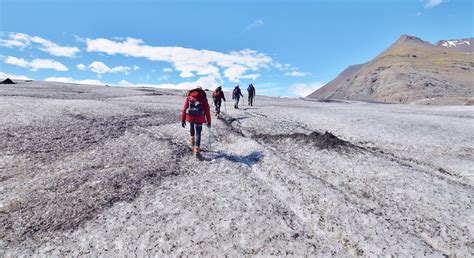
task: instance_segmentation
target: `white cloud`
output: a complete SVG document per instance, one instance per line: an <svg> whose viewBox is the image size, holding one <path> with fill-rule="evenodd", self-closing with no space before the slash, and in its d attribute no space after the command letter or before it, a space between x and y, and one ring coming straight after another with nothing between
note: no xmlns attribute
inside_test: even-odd
<svg viewBox="0 0 474 258"><path fill-rule="evenodd" d="M447 2L447 0L423 0L424 4L424 7L427 8L431 8L439 5L444 2Z"/></svg>
<svg viewBox="0 0 474 258"><path fill-rule="evenodd" d="M9 73L0 72L0 79L3 79L1 80L8 78L13 79L26 80L30 80L32 79L28 77L23 75L7 74Z"/></svg>
<svg viewBox="0 0 474 258"><path fill-rule="evenodd" d="M35 59L31 61L28 61L22 58L12 57L14 56L9 56L4 59L5 63L31 69L32 71L36 71L42 69L52 69L58 71L68 71L69 69L61 63L53 60L47 59Z"/></svg>
<svg viewBox="0 0 474 258"><path fill-rule="evenodd" d="M105 64L101 62L97 61L95 61L88 66L90 69L92 71L99 74L110 73L127 73L132 69L129 67L120 66L112 68L109 67Z"/></svg>
<svg viewBox="0 0 474 258"><path fill-rule="evenodd" d="M19 33L10 33L7 38L2 37L0 40L0 45L5 47L14 48L12 47L24 48L30 45L30 43L29 36L25 34Z"/></svg>
<svg viewBox="0 0 474 258"><path fill-rule="evenodd" d="M14 56L9 56L4 59L4 63L14 65L26 68L29 68L29 62L22 58L12 57Z"/></svg>
<svg viewBox="0 0 474 258"><path fill-rule="evenodd" d="M236 83L240 81L240 79L250 79L254 80L258 78L261 75L257 73L244 75L244 74L247 70L246 68L240 65L235 65L231 67L230 67L224 71L224 76L229 79L229 81Z"/></svg>
<svg viewBox="0 0 474 258"><path fill-rule="evenodd" d="M22 33L9 33L7 37L2 37L0 40L0 45L5 47L14 48L12 47L23 48L33 46L43 51L55 56L74 57L76 53L80 51L78 48L74 47L61 46L53 42L37 36L32 36Z"/></svg>
<svg viewBox="0 0 474 258"><path fill-rule="evenodd" d="M248 25L244 28L243 32L247 32L257 28L263 26L264 22L261 20L259 19L252 22L252 23Z"/></svg>
<svg viewBox="0 0 474 258"><path fill-rule="evenodd" d="M111 55L120 55L145 58L153 61L166 62L172 64L175 70L179 72L181 77L188 78L198 75L207 77L211 75L215 77L219 75L221 70L224 70L224 74L229 80L236 81L242 78L249 77L256 78L255 72L253 75L246 75L246 71L256 71L262 68L274 67L275 65L271 57L253 50L247 49L225 53L207 50L200 50L173 46L169 47L162 47L146 45L141 39L129 38L120 41L100 38L96 39L86 39L87 49L88 52L96 52L105 53Z"/></svg>
<svg viewBox="0 0 474 258"><path fill-rule="evenodd" d="M95 61L93 62L87 66L83 65L85 64L80 64L76 66L79 70L85 70L89 69L91 71L100 75L102 74L109 73L123 73L128 74L129 71L134 70L134 71L139 69L141 68L135 65L133 67L123 66L119 66L111 68L102 62L98 61Z"/></svg>
<svg viewBox="0 0 474 258"><path fill-rule="evenodd" d="M286 76L299 77L304 77L312 74L310 73L297 71L293 70L293 71L285 73L284 75Z"/></svg>
<svg viewBox="0 0 474 258"><path fill-rule="evenodd" d="M39 49L50 54L55 56L74 57L77 52L79 52L79 49L75 47L68 47L60 46L48 40L36 36L31 38L32 42L40 44L41 46Z"/></svg>
<svg viewBox="0 0 474 258"><path fill-rule="evenodd" d="M85 70L87 67L83 64L79 64L75 67L77 67L77 69L81 70Z"/></svg>
<svg viewBox="0 0 474 258"><path fill-rule="evenodd" d="M46 81L56 82L71 83L81 84L98 85L103 85L105 84L97 80L91 79L80 80L76 80L70 77L49 77L43 80Z"/></svg>
<svg viewBox="0 0 474 258"><path fill-rule="evenodd" d="M173 69L169 68L164 68L162 71L166 73L170 73L173 72Z"/></svg>
<svg viewBox="0 0 474 258"><path fill-rule="evenodd" d="M169 77L167 75L163 75L159 77L158 78L159 81L168 80Z"/></svg>
<svg viewBox="0 0 474 258"><path fill-rule="evenodd" d="M249 75L244 75L240 77L243 79L247 79L256 80L259 76L260 78L260 74L247 74Z"/></svg>
<svg viewBox="0 0 474 258"><path fill-rule="evenodd" d="M133 85L126 80L122 79L118 84L124 86L128 86Z"/></svg>
<svg viewBox="0 0 474 258"><path fill-rule="evenodd" d="M184 71L180 73L179 76L183 78L187 78L194 77L194 74L190 72L186 71Z"/></svg>
<svg viewBox="0 0 474 258"><path fill-rule="evenodd" d="M204 89L213 89L222 83L221 77L213 75L209 75L209 76L202 77L196 80L197 81L179 83L177 84L168 83L162 84L134 84L129 82L125 80L120 80L119 85L127 86L146 87L164 88L169 89L176 89L185 90L195 88L199 86L203 88Z"/></svg>
<svg viewBox="0 0 474 258"><path fill-rule="evenodd" d="M246 71L247 70L246 67L239 65L235 65L228 68L224 71L224 76L228 78L231 82L238 82L241 77Z"/></svg>
<svg viewBox="0 0 474 258"><path fill-rule="evenodd" d="M303 97L307 96L316 90L324 86L324 84L319 82L312 82L314 83L305 84L301 83L295 84L290 85L288 89L290 93L294 94L295 95Z"/></svg>

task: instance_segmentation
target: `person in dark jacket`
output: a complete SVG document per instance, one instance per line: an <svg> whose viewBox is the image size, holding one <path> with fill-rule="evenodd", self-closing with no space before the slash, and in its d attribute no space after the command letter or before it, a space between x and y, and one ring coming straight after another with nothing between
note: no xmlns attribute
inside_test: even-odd
<svg viewBox="0 0 474 258"><path fill-rule="evenodd" d="M248 105L253 106L253 101L256 93L255 88L253 85L254 84L250 84L247 89L248 93Z"/></svg>
<svg viewBox="0 0 474 258"><path fill-rule="evenodd" d="M244 97L243 96L240 89L239 85L238 85L234 88L232 97L235 101L234 108L237 109L238 109L238 105L239 103L240 97Z"/></svg>
<svg viewBox="0 0 474 258"><path fill-rule="evenodd" d="M216 115L219 119L220 117L220 112L222 101L222 100L226 101L223 91L221 86L217 87L213 94L213 99L215 107Z"/></svg>
<svg viewBox="0 0 474 258"><path fill-rule="evenodd" d="M186 121L190 123L190 132L191 138L190 143L191 143L193 152L197 155L200 153L201 135L202 129L202 125L207 122L208 129L211 127L211 122L210 109L205 91L200 88L191 89L188 93L182 110L181 119L183 129L186 127Z"/></svg>

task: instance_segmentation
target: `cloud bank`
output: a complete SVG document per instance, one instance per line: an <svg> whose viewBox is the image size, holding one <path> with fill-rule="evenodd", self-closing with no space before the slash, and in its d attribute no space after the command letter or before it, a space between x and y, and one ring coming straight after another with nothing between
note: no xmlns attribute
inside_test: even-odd
<svg viewBox="0 0 474 258"><path fill-rule="evenodd" d="M237 82L242 79L255 79L261 75L255 72L263 68L276 67L277 64L273 62L272 58L262 53L248 49L226 53L208 50L201 50L172 46L154 46L146 45L141 39L131 38L127 38L124 40L113 40L102 38L92 39L86 38L87 52L95 52L104 53L110 55L121 55L140 58L145 58L151 61L164 62L171 64L176 71L180 72L179 76L183 78L189 78L197 76L212 77L220 77L222 73L228 79L233 82Z"/></svg>
<svg viewBox="0 0 474 258"><path fill-rule="evenodd" d="M27 60L22 58L19 58L11 56L7 56L4 60L5 63L31 69L31 71L37 71L41 69L50 69L58 71L67 71L69 70L66 66L59 62L53 60L47 59L34 59L30 61Z"/></svg>
<svg viewBox="0 0 474 258"><path fill-rule="evenodd" d="M73 83L81 84L100 85L105 85L105 84L97 80L91 79L80 80L76 80L70 77L47 77L49 78L45 78L44 81L56 82Z"/></svg>
<svg viewBox="0 0 474 258"><path fill-rule="evenodd" d="M98 74L113 73L123 73L128 74L129 71L133 70L137 70L140 68L137 66L130 67L126 66L119 66L111 68L105 64L99 61L95 61L93 62L87 66L83 64L80 64L76 66L79 70L89 70L93 72Z"/></svg>
<svg viewBox="0 0 474 258"><path fill-rule="evenodd" d="M173 89L186 90L198 87L202 87L205 89L207 88L212 89L214 89L209 87L218 85L222 83L222 81L219 76L215 76L209 75L211 76L202 77L194 81L175 84L168 83L160 84L137 84L131 83L125 80L121 80L118 84L124 86L147 87L162 88L169 89Z"/></svg>
<svg viewBox="0 0 474 258"><path fill-rule="evenodd" d="M46 52L54 56L73 57L80 51L78 48L74 47L61 46L53 42L37 36L32 36L22 33L9 33L5 36L1 35L0 41L0 45L6 47L13 48L17 48L36 47L42 51Z"/></svg>

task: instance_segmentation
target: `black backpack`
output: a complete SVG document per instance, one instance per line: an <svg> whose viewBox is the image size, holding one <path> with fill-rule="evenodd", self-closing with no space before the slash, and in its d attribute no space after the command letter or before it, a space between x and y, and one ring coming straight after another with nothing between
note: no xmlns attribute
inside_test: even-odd
<svg viewBox="0 0 474 258"><path fill-rule="evenodd" d="M192 116L196 116L203 115L204 113L204 111L203 104L195 98L193 97L188 97L188 101L189 105L188 104L187 114Z"/></svg>

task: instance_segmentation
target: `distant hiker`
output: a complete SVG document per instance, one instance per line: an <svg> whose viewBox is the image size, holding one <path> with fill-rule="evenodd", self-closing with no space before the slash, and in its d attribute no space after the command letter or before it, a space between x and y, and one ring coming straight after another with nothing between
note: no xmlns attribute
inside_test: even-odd
<svg viewBox="0 0 474 258"><path fill-rule="evenodd" d="M248 93L248 104L251 106L253 106L253 101L256 93L255 88L253 85L254 84L250 84L247 89Z"/></svg>
<svg viewBox="0 0 474 258"><path fill-rule="evenodd" d="M235 100L234 108L237 109L238 109L238 105L239 103L240 97L244 97L243 96L239 87L239 85L236 85L234 89L232 95L232 99Z"/></svg>
<svg viewBox="0 0 474 258"><path fill-rule="evenodd" d="M202 124L207 122L208 129L211 127L211 121L210 110L205 91L199 87L189 91L187 95L181 115L182 127L185 128L187 120L190 124L190 132L191 138L190 143L191 143L193 152L197 155L200 153L201 136L202 128Z"/></svg>
<svg viewBox="0 0 474 258"><path fill-rule="evenodd" d="M216 115L219 119L220 117L220 110L222 102L222 100L226 101L223 91L221 86L217 87L213 94L213 99L215 107Z"/></svg>

